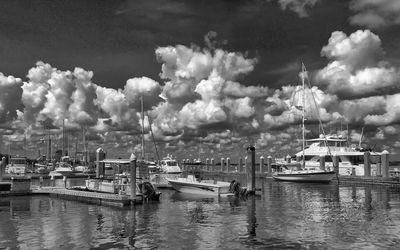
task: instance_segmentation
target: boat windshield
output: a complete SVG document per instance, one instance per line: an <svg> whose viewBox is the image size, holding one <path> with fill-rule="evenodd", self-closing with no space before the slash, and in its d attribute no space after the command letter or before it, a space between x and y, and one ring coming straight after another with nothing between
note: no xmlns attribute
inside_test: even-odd
<svg viewBox="0 0 400 250"><path fill-rule="evenodd" d="M26 160L24 159L11 159L11 162L14 164L25 164L26 162Z"/></svg>
<svg viewBox="0 0 400 250"><path fill-rule="evenodd" d="M175 161L168 161L165 163L169 166L177 166L177 162Z"/></svg>

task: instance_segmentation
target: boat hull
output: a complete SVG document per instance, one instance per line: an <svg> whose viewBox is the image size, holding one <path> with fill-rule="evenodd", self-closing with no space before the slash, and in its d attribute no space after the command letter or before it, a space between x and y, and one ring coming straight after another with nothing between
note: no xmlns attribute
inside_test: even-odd
<svg viewBox="0 0 400 250"><path fill-rule="evenodd" d="M329 171L331 172L310 173L287 173L289 174L284 173L280 173L273 175L273 178L278 181L282 181L301 182L315 182L326 183L331 181L336 175L337 174L333 171Z"/></svg>
<svg viewBox="0 0 400 250"><path fill-rule="evenodd" d="M229 187L230 183L226 182L218 182L215 184L197 182L193 182L178 180L174 180L168 179L169 183L171 184L172 188L179 192L186 193L201 195L219 196L223 194L228 194L229 192Z"/></svg>

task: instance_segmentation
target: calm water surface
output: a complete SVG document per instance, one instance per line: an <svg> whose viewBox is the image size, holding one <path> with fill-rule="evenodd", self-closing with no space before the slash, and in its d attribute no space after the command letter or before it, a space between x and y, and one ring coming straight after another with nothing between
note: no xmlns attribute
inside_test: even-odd
<svg viewBox="0 0 400 250"><path fill-rule="evenodd" d="M400 194L398 190L380 187L363 187L314 184L281 183L268 180L260 184L263 191L262 196L248 199L212 198L198 198L177 193L171 190L162 190L162 201L158 203L150 203L131 208L120 208L106 207L42 196L0 198L0 248L21 249L127 249L131 248L148 249L255 249L278 248L329 249L396 249L400 243Z"/></svg>

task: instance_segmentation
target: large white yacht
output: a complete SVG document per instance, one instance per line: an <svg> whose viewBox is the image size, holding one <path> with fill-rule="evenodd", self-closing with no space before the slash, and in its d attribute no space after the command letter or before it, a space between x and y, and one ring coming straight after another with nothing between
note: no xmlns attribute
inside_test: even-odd
<svg viewBox="0 0 400 250"><path fill-rule="evenodd" d="M171 179L172 180L177 179L181 177L182 171L176 159L173 159L171 156L167 155L169 156L163 158L159 163L156 171L152 171L150 175L150 182L156 186L162 188L162 187L167 188L168 188L172 187L170 183L167 179Z"/></svg>
<svg viewBox="0 0 400 250"><path fill-rule="evenodd" d="M306 140L307 144L306 148L304 150L304 156L308 166L319 166L320 157L321 155L325 156L325 164L327 168L333 169L332 159L331 155L337 155L339 159L339 175L351 175L364 176L364 156L365 150L354 146L350 146L347 140L341 136L333 135L327 135L325 139L325 135L320 135L320 138ZM376 175L377 167L381 153L370 151L371 172L372 176ZM297 157L303 157L303 150L296 154Z"/></svg>

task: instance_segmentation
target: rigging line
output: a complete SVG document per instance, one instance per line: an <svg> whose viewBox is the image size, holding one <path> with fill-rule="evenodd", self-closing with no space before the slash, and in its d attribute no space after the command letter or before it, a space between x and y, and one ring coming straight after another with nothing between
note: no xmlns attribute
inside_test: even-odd
<svg viewBox="0 0 400 250"><path fill-rule="evenodd" d="M157 146L154 135L153 133L151 124L152 124L151 118L146 110L146 114L148 118L149 124L149 128L151 133L152 139L154 144L157 157L158 161L160 161L160 159L158 151Z"/></svg>
<svg viewBox="0 0 400 250"><path fill-rule="evenodd" d="M326 133L325 135L324 127L323 127L319 112L318 106L316 102L315 97L312 90L310 81L308 77L307 78L307 82L310 89L310 91L314 104L317 109L317 116L322 132L324 136L324 138L325 146L326 146L328 150L328 154L332 157L332 154L328 143L327 142ZM304 70L305 69L306 69L304 65L303 63Z"/></svg>

